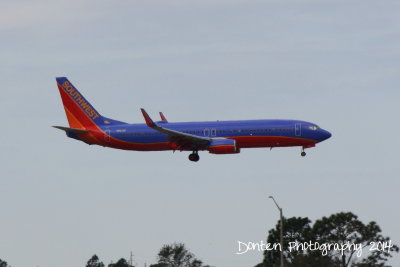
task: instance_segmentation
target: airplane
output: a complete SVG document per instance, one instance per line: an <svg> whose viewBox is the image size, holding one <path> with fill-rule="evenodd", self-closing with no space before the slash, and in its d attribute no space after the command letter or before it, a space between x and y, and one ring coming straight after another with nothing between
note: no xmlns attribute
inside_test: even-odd
<svg viewBox="0 0 400 267"><path fill-rule="evenodd" d="M129 124L102 116L84 97L66 77L56 77L57 84L70 127L52 126L65 132L68 137L82 141L87 144L126 150L145 151L163 151L168 150L177 151L190 151L189 160L195 162L199 161L199 151L207 151L213 154L237 154L244 148L269 148L298 146L302 148L301 157L306 155L305 149L313 147L317 144L331 137L331 133L310 122L295 120L248 120L226 121L184 122L169 122L161 111L160 114L161 121L153 121L145 110L141 109L145 123L137 124Z"/></svg>

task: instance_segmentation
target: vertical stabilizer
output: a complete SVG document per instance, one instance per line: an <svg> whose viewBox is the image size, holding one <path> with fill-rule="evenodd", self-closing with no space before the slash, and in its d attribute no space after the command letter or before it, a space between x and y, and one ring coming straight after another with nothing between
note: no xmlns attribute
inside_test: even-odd
<svg viewBox="0 0 400 267"><path fill-rule="evenodd" d="M80 129L85 129L89 127L94 127L104 125L105 123L103 118L96 110L84 97L69 81L66 77L58 77L56 79L68 121L71 128Z"/></svg>

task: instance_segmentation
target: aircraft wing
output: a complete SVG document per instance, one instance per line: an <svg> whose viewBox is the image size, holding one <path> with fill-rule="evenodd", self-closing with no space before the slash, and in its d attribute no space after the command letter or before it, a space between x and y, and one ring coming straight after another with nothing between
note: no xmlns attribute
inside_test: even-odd
<svg viewBox="0 0 400 267"><path fill-rule="evenodd" d="M212 140L211 138L203 137L198 136L177 131L165 128L159 125L154 122L143 108L141 110L147 125L152 128L160 132L168 135L171 142L175 143L179 149L194 149L192 150L198 149L205 148L209 146Z"/></svg>

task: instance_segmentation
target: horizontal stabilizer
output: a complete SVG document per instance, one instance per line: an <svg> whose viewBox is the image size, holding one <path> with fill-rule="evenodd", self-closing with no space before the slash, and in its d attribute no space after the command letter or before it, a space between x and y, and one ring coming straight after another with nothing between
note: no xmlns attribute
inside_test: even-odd
<svg viewBox="0 0 400 267"><path fill-rule="evenodd" d="M89 132L86 130L71 128L59 126L53 126L53 127L64 131L68 133L80 134L87 133Z"/></svg>

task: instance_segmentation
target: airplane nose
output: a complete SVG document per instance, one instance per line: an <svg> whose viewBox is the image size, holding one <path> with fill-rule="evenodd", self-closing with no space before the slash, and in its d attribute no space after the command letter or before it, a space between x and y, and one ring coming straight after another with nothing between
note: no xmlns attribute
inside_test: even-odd
<svg viewBox="0 0 400 267"><path fill-rule="evenodd" d="M323 141L329 139L332 135L331 133L325 130L321 130L321 141Z"/></svg>

